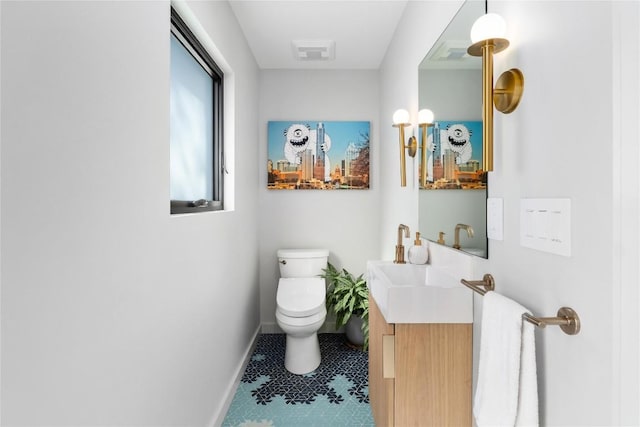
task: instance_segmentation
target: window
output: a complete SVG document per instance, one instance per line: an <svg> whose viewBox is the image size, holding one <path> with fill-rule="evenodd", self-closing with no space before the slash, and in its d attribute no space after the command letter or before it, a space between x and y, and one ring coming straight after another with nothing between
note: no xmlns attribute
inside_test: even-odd
<svg viewBox="0 0 640 427"><path fill-rule="evenodd" d="M219 210L223 209L223 169L222 97L223 73L173 8L171 12L170 71L170 192L172 214Z"/></svg>

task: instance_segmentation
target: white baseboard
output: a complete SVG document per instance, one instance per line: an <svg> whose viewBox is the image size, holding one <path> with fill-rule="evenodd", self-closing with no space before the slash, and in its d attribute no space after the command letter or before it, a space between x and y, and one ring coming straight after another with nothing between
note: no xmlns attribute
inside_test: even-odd
<svg viewBox="0 0 640 427"><path fill-rule="evenodd" d="M211 427L221 427L227 412L231 404L246 368L248 364L256 346L258 337L261 331L261 326L258 326L245 353L243 362L237 367L235 374L235 378L232 384L228 387L225 400L223 404L219 409L217 414L214 415L209 425Z"/></svg>
<svg viewBox="0 0 640 427"><path fill-rule="evenodd" d="M263 323L262 325L261 332L265 334L284 333L276 323ZM336 331L335 326L335 322L325 322L318 332L319 333L344 333L344 327Z"/></svg>

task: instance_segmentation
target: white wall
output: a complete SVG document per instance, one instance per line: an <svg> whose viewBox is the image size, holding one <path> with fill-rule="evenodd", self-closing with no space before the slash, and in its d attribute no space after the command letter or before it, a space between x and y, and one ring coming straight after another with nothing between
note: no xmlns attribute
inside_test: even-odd
<svg viewBox="0 0 640 427"><path fill-rule="evenodd" d="M613 138L612 148L613 166L612 204L613 212L613 249L610 255L613 260L612 291L614 300L612 310L613 324L612 331L614 363L613 368L613 389L611 396L614 411L613 422L622 425L640 425L640 310L640 291L637 286L640 281L640 194L640 143L640 77L640 4L632 1L614 3L612 24L613 30L612 64L613 72L612 92Z"/></svg>
<svg viewBox="0 0 640 427"><path fill-rule="evenodd" d="M191 7L235 74L235 105L239 112L235 125L236 163L229 168L236 178L235 211L176 217L169 216L169 5L168 1L138 2L1 2L2 102L1 267L2 299L2 425L206 425L215 420L259 324L257 225L257 162L254 143L257 139L257 68L227 2L193 2Z"/></svg>
<svg viewBox="0 0 640 427"><path fill-rule="evenodd" d="M549 425L611 425L612 403L609 398L612 388L613 343L612 338L612 259L604 255L612 251L612 153L611 149L612 117L611 83L612 79L611 5L604 2L565 3L556 1L553 8L533 2L523 2L517 5L499 4L495 6L512 28L512 48L496 57L496 71L518 66L525 74L525 93L520 107L510 115L496 115L495 172L489 176L489 197L504 197L505 237L504 242L490 242L491 257L487 269L492 272L502 293L527 305L535 313L554 313L561 306L570 306L578 312L583 322L583 330L577 337L568 337L556 328L537 332L541 423ZM572 256L567 258L525 248L519 245L519 219L520 199L529 197L570 198L572 211ZM581 393L567 396L564 392L562 384L569 384ZM604 52L600 61L592 61L592 51ZM590 119L595 116L599 118L597 125ZM593 168L594 173L581 173Z"/></svg>
<svg viewBox="0 0 640 427"><path fill-rule="evenodd" d="M260 109L258 151L260 160L259 173L259 231L261 318L265 331L271 331L275 323L276 291L279 274L276 251L281 248L325 248L330 250L329 261L339 268L343 267L357 275L365 272L367 259L378 259L379 249L378 229L380 205L379 155L383 142L380 138L378 71L318 71L262 70L260 74ZM308 190L267 190L267 123L275 120L370 121L370 149L371 181L369 190L346 190L330 191ZM330 321L324 330L333 331Z"/></svg>
<svg viewBox="0 0 640 427"><path fill-rule="evenodd" d="M457 70L421 69L419 73L419 108L429 108L439 113L435 120L467 120L482 121L482 110L477 106L482 104L482 69L461 69Z"/></svg>
<svg viewBox="0 0 640 427"><path fill-rule="evenodd" d="M638 265L638 173L638 4L634 2L491 1L489 10L500 13L507 20L512 46L496 57L495 73L517 66L525 74L525 90L521 105L510 115L495 114L495 170L489 177L489 196L504 198L504 241L490 241L489 261L476 260L476 271L493 273L498 291L528 306L535 314L551 316L563 305L572 306L580 315L584 327L578 336L567 336L554 327L536 331L541 425L638 425ZM382 67L382 117L404 104L416 109L417 71L421 47L425 53L431 46L417 46L415 38L434 40L422 32L431 25L415 26L415 20L429 21L434 11L432 3L409 2L398 31ZM519 202L528 197L570 198L572 203L572 257L562 257L525 248L519 245ZM382 239L389 240L402 217L415 218L415 201L395 184L383 187ZM383 174L397 174L395 162L383 163ZM397 64L402 58L407 69L413 66L415 78ZM391 259L386 242L381 255ZM478 333L480 310L476 310L476 338ZM475 297L476 308L481 308L482 298ZM475 339L476 359L479 340Z"/></svg>

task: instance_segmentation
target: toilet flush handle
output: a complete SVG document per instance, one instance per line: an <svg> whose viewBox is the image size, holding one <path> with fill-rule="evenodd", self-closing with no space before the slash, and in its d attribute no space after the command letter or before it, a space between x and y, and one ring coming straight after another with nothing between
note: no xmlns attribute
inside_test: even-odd
<svg viewBox="0 0 640 427"><path fill-rule="evenodd" d="M288 264L287 263L285 259L283 259L278 262L284 265Z"/></svg>

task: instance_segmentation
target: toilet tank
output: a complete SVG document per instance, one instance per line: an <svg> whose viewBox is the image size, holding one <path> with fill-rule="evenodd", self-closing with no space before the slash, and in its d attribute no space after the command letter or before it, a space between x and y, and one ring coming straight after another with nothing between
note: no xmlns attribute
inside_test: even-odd
<svg viewBox="0 0 640 427"><path fill-rule="evenodd" d="M277 253L280 271L280 277L285 278L316 277L323 273L323 269L327 266L329 251L325 249L279 249Z"/></svg>

